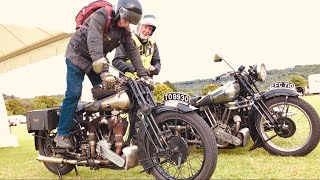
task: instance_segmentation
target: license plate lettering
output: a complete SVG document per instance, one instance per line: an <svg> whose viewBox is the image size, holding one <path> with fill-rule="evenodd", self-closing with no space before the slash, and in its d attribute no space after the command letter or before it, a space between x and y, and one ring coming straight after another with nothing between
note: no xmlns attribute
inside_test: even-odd
<svg viewBox="0 0 320 180"><path fill-rule="evenodd" d="M295 84L290 82L276 82L270 85L270 89L273 89L282 88L295 90Z"/></svg>
<svg viewBox="0 0 320 180"><path fill-rule="evenodd" d="M190 96L186 94L174 92L172 92L164 94L164 99L165 103L167 101L175 101L186 104L189 104L190 100Z"/></svg>

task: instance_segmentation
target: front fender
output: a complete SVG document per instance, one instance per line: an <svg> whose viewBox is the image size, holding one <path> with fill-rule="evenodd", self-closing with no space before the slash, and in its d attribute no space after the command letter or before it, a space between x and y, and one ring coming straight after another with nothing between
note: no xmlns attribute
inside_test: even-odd
<svg viewBox="0 0 320 180"><path fill-rule="evenodd" d="M185 104L178 103L178 104L174 106L162 105L156 106L153 110L153 114L156 115L166 111L172 111L181 113L185 113L194 111L198 109L198 108L195 107L190 105L183 105Z"/></svg>
<svg viewBox="0 0 320 180"><path fill-rule="evenodd" d="M262 99L267 100L274 97L281 96L289 96L296 97L300 95L297 91L289 89L272 89L272 90L265 92L262 94Z"/></svg>

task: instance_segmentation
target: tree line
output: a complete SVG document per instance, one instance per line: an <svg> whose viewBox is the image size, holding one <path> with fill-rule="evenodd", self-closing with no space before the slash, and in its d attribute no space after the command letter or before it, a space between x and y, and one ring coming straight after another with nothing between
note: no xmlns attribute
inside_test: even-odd
<svg viewBox="0 0 320 180"><path fill-rule="evenodd" d="M268 70L267 73L268 76L265 82L257 84L259 89L262 90L267 90L270 86L273 83L282 81L291 82L295 83L296 86L301 86L303 87L308 85L308 76L312 74L320 74L320 64L316 64L312 65L297 65L291 68L282 69L278 69ZM203 89L208 87L206 86L218 85L218 86L222 84L226 81L232 80L232 77L221 80L215 81L211 79L201 79L186 81L177 82L173 83L177 90L183 92L188 92L192 94L198 95L202 95L206 93L206 90Z"/></svg>
<svg viewBox="0 0 320 180"><path fill-rule="evenodd" d="M163 95L168 92L182 92L188 94L192 96L197 95L205 95L209 92L217 88L225 81L231 80L232 78L221 80L214 82L213 83L212 79L207 79L187 81L172 83L170 81L166 81L163 83L157 83L154 90L154 95L157 102L161 103L163 100ZM64 97L63 95L39 96L29 99L23 99L16 97L12 95L4 95L5 103L8 115L25 115L29 111L39 109L52 108L59 107L63 101ZM282 81L294 82L296 86L307 86L308 83L307 78L310 74L320 74L320 65L298 65L291 68L280 70L276 69L267 71L268 77L266 81L262 83L258 83L258 87L262 90L267 90L272 83Z"/></svg>
<svg viewBox="0 0 320 180"><path fill-rule="evenodd" d="M56 96L36 96L38 97L27 99L29 98L19 98L12 95L10 96L4 95L5 103L6 108L8 115L25 115L28 111L40 109L51 108L59 107L59 106L62 102L64 98L64 97L60 95Z"/></svg>
<svg viewBox="0 0 320 180"><path fill-rule="evenodd" d="M5 104L8 115L26 115L28 111L43 109L50 108L54 108L58 107L62 104L64 97L63 95L40 96L38 96L34 98L22 98L16 97L13 95L5 95L4 93L4 96ZM164 93L169 92L177 91L173 84L168 81L167 81L162 84L161 83L157 83L155 88L154 91L155 98L157 102L162 102L163 97Z"/></svg>

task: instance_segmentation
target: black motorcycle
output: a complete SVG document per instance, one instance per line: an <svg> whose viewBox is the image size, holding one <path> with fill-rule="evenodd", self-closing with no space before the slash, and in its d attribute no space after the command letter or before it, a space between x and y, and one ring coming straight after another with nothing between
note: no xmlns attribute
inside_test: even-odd
<svg viewBox="0 0 320 180"><path fill-rule="evenodd" d="M194 112L192 108L183 105L178 108L157 104L151 91L152 85L143 79L133 79L125 77L117 79L115 91L105 91L102 86L97 86L92 89L95 100L94 102L79 102L73 121L73 127L71 135L74 148L68 149L60 148L55 145L54 139L59 118L59 109L51 109L30 111L27 116L27 127L29 133L34 133L35 139L35 147L39 152L38 160L44 163L47 169L60 177L72 171L79 165L87 166L91 169L107 168L112 169L129 169L141 164L144 168L143 172L151 173L156 179L210 179L217 164L217 147L214 135L210 128L202 118Z"/></svg>
<svg viewBox="0 0 320 180"><path fill-rule="evenodd" d="M274 85L278 87L268 91L260 92L258 88L257 83L265 80L267 75L265 66L262 62L262 64L250 66L247 72L242 64L238 69L223 74L214 78L214 81L221 80L228 80L228 82L223 82L221 86L213 91L204 96L190 97L186 97L187 103L198 108L194 111L205 119L214 132L217 139L218 148L225 149L247 146L251 137L254 143L250 150L262 147L270 153L274 155L289 156L303 156L308 154L317 146L320 136L320 120L318 115L314 108L308 103L299 97L299 93L289 88L280 88L286 86L290 87L292 84L284 82ZM232 68L221 56L216 55L214 61L219 62L224 61ZM170 105L169 101L165 100L166 105Z"/></svg>

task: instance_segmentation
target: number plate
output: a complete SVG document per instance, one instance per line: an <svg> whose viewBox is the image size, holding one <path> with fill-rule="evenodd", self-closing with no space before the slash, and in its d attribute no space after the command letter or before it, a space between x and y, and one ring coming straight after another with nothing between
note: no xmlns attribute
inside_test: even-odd
<svg viewBox="0 0 320 180"><path fill-rule="evenodd" d="M274 83L270 85L270 89L275 89L282 88L295 90L295 84L290 82L277 82L275 83Z"/></svg>
<svg viewBox="0 0 320 180"><path fill-rule="evenodd" d="M190 101L190 96L186 94L182 93L174 92L171 92L164 94L163 98L166 105L177 105L177 103L181 103L187 105L189 105Z"/></svg>

